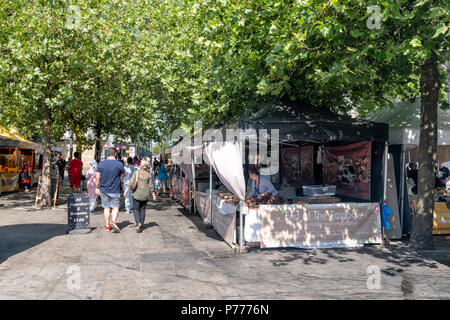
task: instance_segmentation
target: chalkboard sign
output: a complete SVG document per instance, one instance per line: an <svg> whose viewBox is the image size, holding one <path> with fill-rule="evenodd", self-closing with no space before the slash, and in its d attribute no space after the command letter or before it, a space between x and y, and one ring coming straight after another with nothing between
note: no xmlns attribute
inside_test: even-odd
<svg viewBox="0 0 450 320"><path fill-rule="evenodd" d="M91 231L90 226L90 217L89 198L87 194L83 193L76 193L68 195L68 199L67 203L68 207L68 226L67 233L88 233Z"/></svg>

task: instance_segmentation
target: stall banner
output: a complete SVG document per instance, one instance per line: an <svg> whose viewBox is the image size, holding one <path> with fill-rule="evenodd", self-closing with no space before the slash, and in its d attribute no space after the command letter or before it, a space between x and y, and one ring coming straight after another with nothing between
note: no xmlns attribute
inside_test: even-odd
<svg viewBox="0 0 450 320"><path fill-rule="evenodd" d="M261 242L261 219L257 209L252 209L245 205L242 205L241 209L244 217L244 237L245 241L250 242Z"/></svg>
<svg viewBox="0 0 450 320"><path fill-rule="evenodd" d="M336 186L336 194L370 201L371 164L371 152L372 142L368 141L360 142L338 146L327 146L324 150L324 163L323 168L324 176L323 178L324 184Z"/></svg>
<svg viewBox="0 0 450 320"><path fill-rule="evenodd" d="M301 161L300 167L301 165L301 174L303 182L303 185L314 185L315 183L314 168L314 146L303 146L302 145L300 153L301 157L300 163Z"/></svg>
<svg viewBox="0 0 450 320"><path fill-rule="evenodd" d="M301 170L300 155L300 147L289 147L281 149L282 171L283 175L282 176L283 183L285 183L290 186L299 188L302 184Z"/></svg>
<svg viewBox="0 0 450 320"><path fill-rule="evenodd" d="M183 183L181 178L177 176L174 176L175 179L174 182L173 186L174 190L174 198L179 201L181 201L182 195L182 191Z"/></svg>
<svg viewBox="0 0 450 320"><path fill-rule="evenodd" d="M209 194L196 191L195 194L196 203L198 212L204 222L209 223L211 222L210 215L211 212L210 207L211 209L210 202L210 198ZM213 204L215 201L215 195L213 195Z"/></svg>
<svg viewBox="0 0 450 320"><path fill-rule="evenodd" d="M382 243L380 212L380 207L378 203L339 203L333 204L263 205L259 207L259 213L261 220L261 248L295 247L300 248L324 248L357 247L367 244Z"/></svg>
<svg viewBox="0 0 450 320"><path fill-rule="evenodd" d="M182 193L181 202L182 204L185 208L186 209L190 210L191 206L190 183L189 185L189 183L186 178L185 176L183 179L182 189Z"/></svg>
<svg viewBox="0 0 450 320"><path fill-rule="evenodd" d="M235 239L236 235L236 214L227 214L225 215L220 213L215 201L213 202L212 223L213 227L216 231L222 238L230 247L234 248Z"/></svg>
<svg viewBox="0 0 450 320"><path fill-rule="evenodd" d="M176 197L176 192L175 185L176 177L174 174L171 179L170 188L170 197L173 199L177 198Z"/></svg>
<svg viewBox="0 0 450 320"><path fill-rule="evenodd" d="M433 215L433 225L432 234L450 234L450 210L447 206L446 202L435 202L435 205Z"/></svg>
<svg viewBox="0 0 450 320"><path fill-rule="evenodd" d="M15 191L19 189L19 174L17 173L0 173L0 184L1 192L8 192Z"/></svg>

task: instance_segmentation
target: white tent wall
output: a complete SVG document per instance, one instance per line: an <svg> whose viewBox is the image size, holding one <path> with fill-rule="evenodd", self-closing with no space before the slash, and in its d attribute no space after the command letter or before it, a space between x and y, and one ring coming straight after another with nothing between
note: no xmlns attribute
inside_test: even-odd
<svg viewBox="0 0 450 320"><path fill-rule="evenodd" d="M420 118L421 106L420 99L417 99L412 102L401 102L396 104L394 108L381 110L373 114L366 117L368 120L385 123L389 123L389 144L419 145L420 127ZM450 113L449 111L438 109L438 145L445 146L443 145L450 146Z"/></svg>
<svg viewBox="0 0 450 320"><path fill-rule="evenodd" d="M419 143L420 131L420 121L421 107L420 98L413 101L399 102L393 108L381 110L366 117L367 120L385 123L389 124L389 145L402 145L401 163L401 167L405 168L406 163L411 162L418 162ZM450 161L450 111L438 109L438 137L437 162L445 162ZM399 209L402 214L408 214L407 204L404 203L404 189L400 183L399 200L400 198ZM405 170L400 171L400 181L402 182L405 177ZM402 226L403 232L409 228L408 223L404 226L402 218Z"/></svg>

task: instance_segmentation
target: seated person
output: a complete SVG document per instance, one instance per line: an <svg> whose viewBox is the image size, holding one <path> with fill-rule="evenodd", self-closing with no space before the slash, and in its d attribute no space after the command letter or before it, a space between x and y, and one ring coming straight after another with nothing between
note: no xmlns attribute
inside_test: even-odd
<svg viewBox="0 0 450 320"><path fill-rule="evenodd" d="M279 193L278 192L268 178L264 177L265 176L260 176L260 172L258 167L255 165L250 165L249 168L249 176L252 181L252 189L249 195L247 196L252 197L257 196L264 193L269 193L273 196L277 195Z"/></svg>
<svg viewBox="0 0 450 320"><path fill-rule="evenodd" d="M414 162L411 163L410 162L408 166L407 177L412 179L413 180L415 185L412 188L412 193L417 194L418 175L418 173L417 164Z"/></svg>
<svg viewBox="0 0 450 320"><path fill-rule="evenodd" d="M448 181L450 181L450 170L441 163L437 172L436 177L436 182L435 187L438 188L445 188Z"/></svg>

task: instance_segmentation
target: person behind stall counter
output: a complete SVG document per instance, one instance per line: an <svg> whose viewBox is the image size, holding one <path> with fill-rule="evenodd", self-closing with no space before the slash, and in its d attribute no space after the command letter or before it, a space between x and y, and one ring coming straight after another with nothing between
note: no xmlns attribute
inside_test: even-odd
<svg viewBox="0 0 450 320"><path fill-rule="evenodd" d="M443 163L440 163L439 168L436 175L436 187L439 188L439 187L444 188L446 187L446 183L450 181L450 170L446 167L445 167Z"/></svg>
<svg viewBox="0 0 450 320"><path fill-rule="evenodd" d="M270 193L273 196L277 196L278 192L268 178L265 177L260 175L260 171L258 167L256 166L250 166L249 169L249 177L253 180L252 183L252 189L248 197L252 197L257 196L260 194L266 193Z"/></svg>
<svg viewBox="0 0 450 320"><path fill-rule="evenodd" d="M411 162L408 166L407 177L412 179L414 181L414 185L412 188L412 190L413 194L417 194L418 176L418 172L417 165L415 162Z"/></svg>

